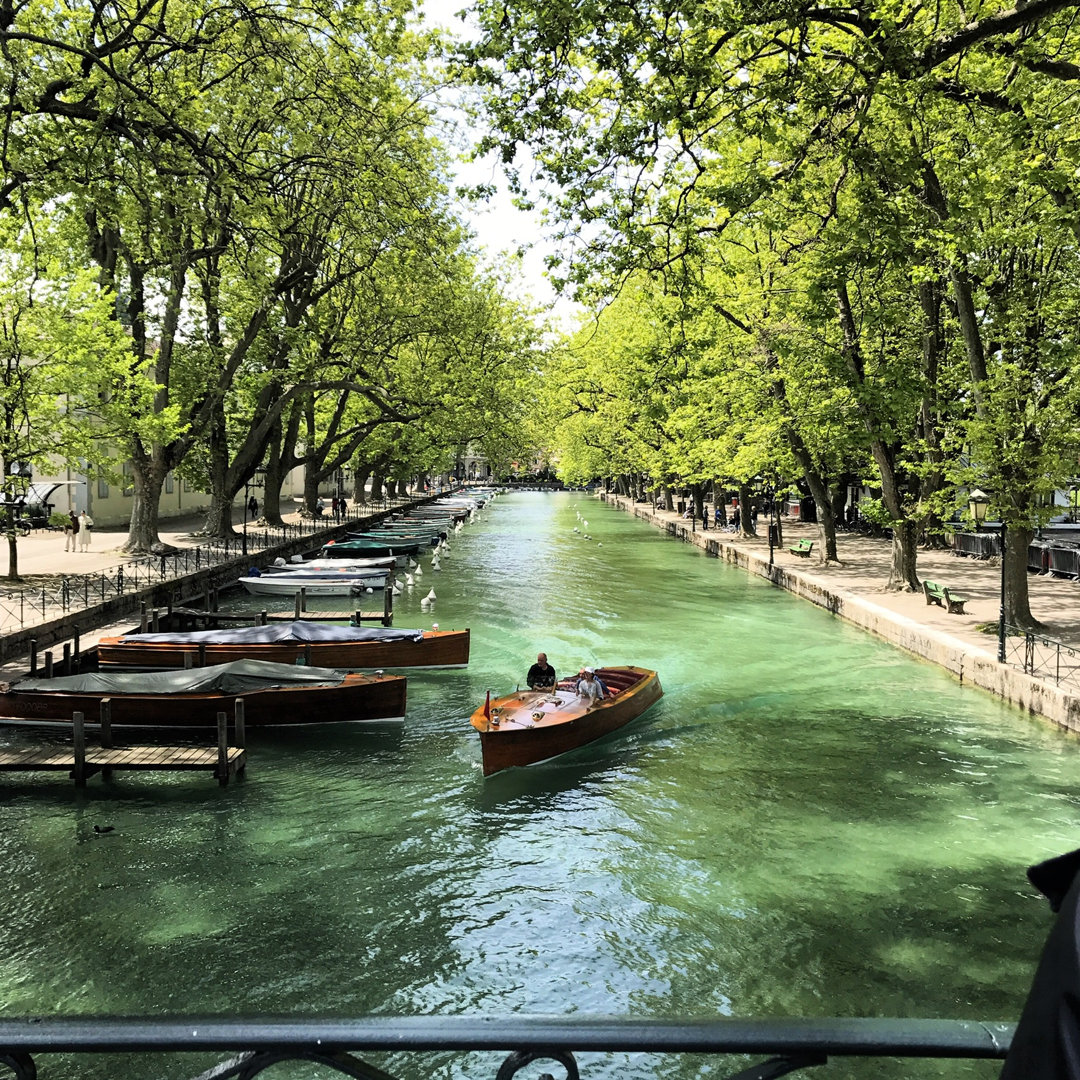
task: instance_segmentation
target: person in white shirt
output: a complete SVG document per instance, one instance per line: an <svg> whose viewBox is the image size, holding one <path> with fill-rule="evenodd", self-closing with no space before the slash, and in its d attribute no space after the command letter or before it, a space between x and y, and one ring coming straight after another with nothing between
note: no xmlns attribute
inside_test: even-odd
<svg viewBox="0 0 1080 1080"><path fill-rule="evenodd" d="M79 526L77 536L80 551L87 551L89 547L93 521L89 514L84 510L78 517Z"/></svg>
<svg viewBox="0 0 1080 1080"><path fill-rule="evenodd" d="M588 700L590 706L602 700L605 692L602 684L591 667L585 667L580 674L577 686L577 695Z"/></svg>

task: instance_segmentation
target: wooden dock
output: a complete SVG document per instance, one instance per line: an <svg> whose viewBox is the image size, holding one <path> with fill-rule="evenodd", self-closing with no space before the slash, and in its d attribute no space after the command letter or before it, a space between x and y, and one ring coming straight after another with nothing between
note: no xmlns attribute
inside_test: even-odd
<svg viewBox="0 0 1080 1080"><path fill-rule="evenodd" d="M218 714L218 745L214 747L167 745L151 745L120 747L111 747L111 731L107 722L102 724L102 747L86 746L84 715L76 711L73 717L73 744L71 748L41 746L0 750L0 772L67 771L78 787L83 787L90 776L100 772L107 779L114 770L141 771L208 771L213 773L221 786L226 786L231 776L244 776L246 769L246 754L242 708L237 711L236 737L237 746L228 746L227 718L224 712Z"/></svg>

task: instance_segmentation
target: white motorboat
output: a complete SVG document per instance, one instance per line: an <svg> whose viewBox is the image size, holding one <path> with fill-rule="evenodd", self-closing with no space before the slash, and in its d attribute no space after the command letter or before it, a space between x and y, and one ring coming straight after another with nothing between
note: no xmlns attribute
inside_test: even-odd
<svg viewBox="0 0 1080 1080"><path fill-rule="evenodd" d="M238 580L249 593L257 595L294 595L302 591L309 596L357 596L372 590L385 588L391 575L390 568L376 569L364 570L356 569L339 572L328 571L295 571L243 576Z"/></svg>

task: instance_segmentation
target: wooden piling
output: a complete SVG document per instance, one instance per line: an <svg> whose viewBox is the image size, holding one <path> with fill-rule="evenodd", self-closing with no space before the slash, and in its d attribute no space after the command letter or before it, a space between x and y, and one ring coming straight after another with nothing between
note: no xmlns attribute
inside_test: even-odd
<svg viewBox="0 0 1080 1080"><path fill-rule="evenodd" d="M100 703L100 743L102 748L109 749L113 748L113 744L111 724L111 698L103 697ZM107 766L102 769L103 779L109 779L112 775L112 768Z"/></svg>
<svg viewBox="0 0 1080 1080"><path fill-rule="evenodd" d="M218 746L218 759L217 776L220 787L228 784L228 729L227 714L223 711L218 711L217 716Z"/></svg>
<svg viewBox="0 0 1080 1080"><path fill-rule="evenodd" d="M157 608L153 608L151 615L151 624L152 632L156 633L159 632L159 612Z"/></svg>
<svg viewBox="0 0 1080 1080"><path fill-rule="evenodd" d="M185 651L183 657L183 665L185 669L192 669L194 664L194 655L189 651Z"/></svg>
<svg viewBox="0 0 1080 1080"><path fill-rule="evenodd" d="M206 643L200 642L198 646L198 667L206 667Z"/></svg>
<svg viewBox="0 0 1080 1080"><path fill-rule="evenodd" d="M62 659L61 670L64 675L68 675L72 674L71 661L71 648L70 643L64 643L62 651Z"/></svg>
<svg viewBox="0 0 1080 1080"><path fill-rule="evenodd" d="M146 601L140 601L140 633L146 634L148 630L148 623L147 612L148 606Z"/></svg>
<svg viewBox="0 0 1080 1080"><path fill-rule="evenodd" d="M84 715L82 711L74 711L73 716L74 765L72 775L77 787L86 787L86 749Z"/></svg>
<svg viewBox="0 0 1080 1080"><path fill-rule="evenodd" d="M53 655L51 650L45 652L45 660L44 677L50 680L53 676Z"/></svg>
<svg viewBox="0 0 1080 1080"><path fill-rule="evenodd" d="M73 658L76 672L81 671L81 645L80 632L77 628L74 630L73 645Z"/></svg>
<svg viewBox="0 0 1080 1080"><path fill-rule="evenodd" d="M294 595L294 620L300 620L302 608L302 594L303 590L302 590Z"/></svg>
<svg viewBox="0 0 1080 1080"><path fill-rule="evenodd" d="M236 746L241 749L246 749L246 743L245 703L242 698L237 697L234 703L234 718Z"/></svg>
<svg viewBox="0 0 1080 1080"><path fill-rule="evenodd" d="M36 637L29 640L30 652L30 673L31 677L36 676L37 672L37 664L38 650Z"/></svg>

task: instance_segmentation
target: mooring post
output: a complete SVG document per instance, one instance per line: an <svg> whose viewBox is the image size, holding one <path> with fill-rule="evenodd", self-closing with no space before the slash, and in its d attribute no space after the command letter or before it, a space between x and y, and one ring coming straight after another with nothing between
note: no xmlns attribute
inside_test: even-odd
<svg viewBox="0 0 1080 1080"><path fill-rule="evenodd" d="M30 677L37 675L37 639L33 638L29 640L30 653L29 657L30 663Z"/></svg>
<svg viewBox="0 0 1080 1080"><path fill-rule="evenodd" d="M51 650L45 652L45 664L44 677L50 680L53 676L53 655Z"/></svg>
<svg viewBox="0 0 1080 1080"><path fill-rule="evenodd" d="M198 667L206 667L206 647L205 643L200 642L198 646Z"/></svg>
<svg viewBox="0 0 1080 1080"><path fill-rule="evenodd" d="M72 775L77 787L86 787L86 751L84 713L80 711L74 711L73 718L74 766Z"/></svg>
<svg viewBox="0 0 1080 1080"><path fill-rule="evenodd" d="M183 657L183 665L184 669L188 670L193 668L194 656L189 650L184 652Z"/></svg>
<svg viewBox="0 0 1080 1080"><path fill-rule="evenodd" d="M157 608L153 608L151 615L151 623L152 631L155 633L159 632L159 612Z"/></svg>
<svg viewBox="0 0 1080 1080"><path fill-rule="evenodd" d="M301 616L302 604L302 590L294 595L294 619L299 620Z"/></svg>
<svg viewBox="0 0 1080 1080"><path fill-rule="evenodd" d="M304 646L304 664L307 666L311 666L311 646L310 642L306 642Z"/></svg>
<svg viewBox="0 0 1080 1080"><path fill-rule="evenodd" d="M260 612L259 625L266 626L268 622L268 612L264 610Z"/></svg>
<svg viewBox="0 0 1080 1080"><path fill-rule="evenodd" d="M103 697L100 703L100 734L101 746L104 748L113 748L111 725L111 699L108 697Z"/></svg>
<svg viewBox="0 0 1080 1080"><path fill-rule="evenodd" d="M234 718L236 746L241 749L246 749L245 704L243 698L237 697L234 704Z"/></svg>
<svg viewBox="0 0 1080 1080"><path fill-rule="evenodd" d="M227 715L224 711L218 711L217 716L218 742L218 757L217 776L220 787L228 784L228 745L227 732L228 728Z"/></svg>
<svg viewBox="0 0 1080 1080"><path fill-rule="evenodd" d="M111 699L105 696L100 703L100 744L103 749L113 749L113 743L111 725ZM102 777L106 780L110 779L113 771L111 767L105 765L102 769Z"/></svg>
<svg viewBox="0 0 1080 1080"><path fill-rule="evenodd" d="M387 627L392 626L393 616L393 588L384 588L384 608L382 624Z"/></svg>
<svg viewBox="0 0 1080 1080"><path fill-rule="evenodd" d="M148 630L147 609L147 603L143 600L140 604L140 632L145 634Z"/></svg>
<svg viewBox="0 0 1080 1080"><path fill-rule="evenodd" d="M80 632L77 628L74 630L73 645L73 655L76 671L81 670L81 649Z"/></svg>
<svg viewBox="0 0 1080 1080"><path fill-rule="evenodd" d="M63 657L62 662L62 670L65 675L69 675L72 673L71 664L71 648L70 643L64 643L62 653Z"/></svg>

